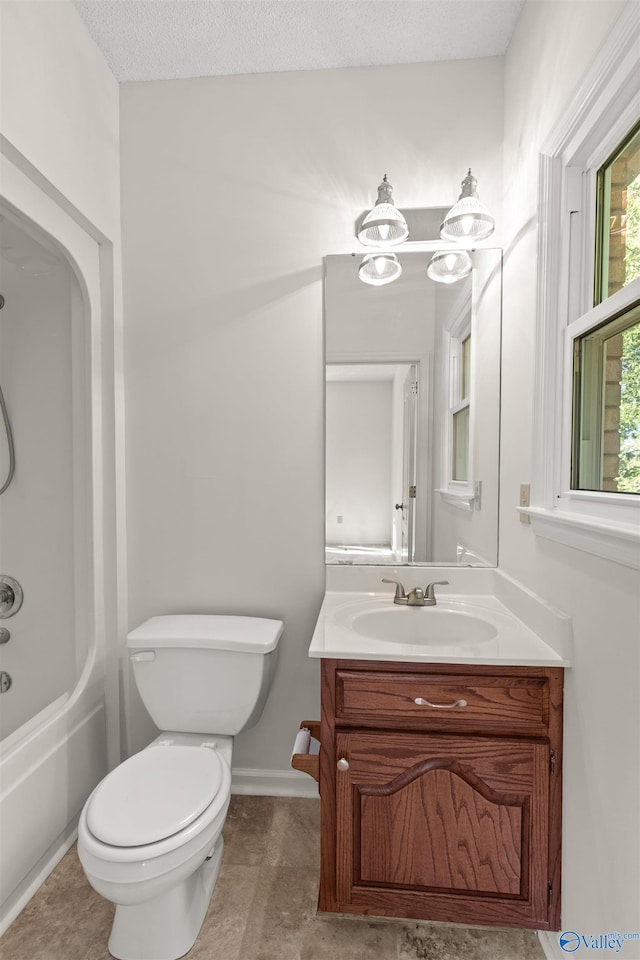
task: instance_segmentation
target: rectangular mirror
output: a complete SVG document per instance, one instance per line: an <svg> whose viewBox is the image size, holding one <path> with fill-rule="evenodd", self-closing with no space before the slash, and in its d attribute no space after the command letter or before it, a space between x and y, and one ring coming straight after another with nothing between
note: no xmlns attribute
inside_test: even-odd
<svg viewBox="0 0 640 960"><path fill-rule="evenodd" d="M433 282L426 274L431 252L397 251L403 273L392 283L376 286L361 282L357 273L362 258L352 254L325 257L326 443L326 562L332 564L453 564L489 566L497 565L501 338L501 249L471 250L472 270L468 277L453 283Z"/></svg>

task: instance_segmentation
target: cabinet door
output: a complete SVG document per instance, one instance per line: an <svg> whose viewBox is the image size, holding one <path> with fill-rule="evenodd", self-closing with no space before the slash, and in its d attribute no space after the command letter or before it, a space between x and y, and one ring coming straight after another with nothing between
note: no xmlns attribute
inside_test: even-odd
<svg viewBox="0 0 640 960"><path fill-rule="evenodd" d="M522 923L531 927L546 922L548 910L548 837L549 751L548 742L503 738L391 733L338 733L336 757L348 760L348 769L336 773L337 831L337 900L371 912L439 920Z"/></svg>

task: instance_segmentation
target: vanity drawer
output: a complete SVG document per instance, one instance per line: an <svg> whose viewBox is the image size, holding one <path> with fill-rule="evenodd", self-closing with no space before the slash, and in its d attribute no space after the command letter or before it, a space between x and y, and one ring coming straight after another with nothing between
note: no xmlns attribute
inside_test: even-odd
<svg viewBox="0 0 640 960"><path fill-rule="evenodd" d="M403 673L386 674L381 672L337 670L336 675L336 721L352 725L397 726L424 729L444 729L448 727L495 731L505 730L526 732L535 735L544 733L548 725L549 705L548 680L543 677L520 677L462 674L458 675Z"/></svg>

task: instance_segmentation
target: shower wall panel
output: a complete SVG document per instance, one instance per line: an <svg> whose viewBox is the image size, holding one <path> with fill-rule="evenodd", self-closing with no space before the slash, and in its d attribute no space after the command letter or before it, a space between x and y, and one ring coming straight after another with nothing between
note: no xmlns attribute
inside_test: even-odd
<svg viewBox="0 0 640 960"><path fill-rule="evenodd" d="M1 292L6 300L0 315L0 378L11 422L15 448L15 474L9 487L0 498L0 571L17 579L25 592L21 610L0 622L11 632L10 640L0 648L0 667L11 675L12 685L0 698L1 735L3 739L73 687L77 677L74 546L77 528L74 513L74 371L72 363L72 284L77 283L63 257L54 257L5 219L0 224L2 247ZM8 454L4 429L0 429L0 476L6 477Z"/></svg>

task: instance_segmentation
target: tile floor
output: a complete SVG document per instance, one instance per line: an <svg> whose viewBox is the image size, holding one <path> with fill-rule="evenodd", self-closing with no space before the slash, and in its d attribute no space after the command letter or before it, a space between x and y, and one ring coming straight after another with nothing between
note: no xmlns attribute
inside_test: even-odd
<svg viewBox="0 0 640 960"><path fill-rule="evenodd" d="M225 857L205 922L187 960L544 960L544 954L535 933L528 931L453 926L397 920L381 920L316 914L319 861L319 800L233 796L225 828ZM1 960L110 960L107 945L113 907L96 894L87 883L73 847L0 941Z"/></svg>

